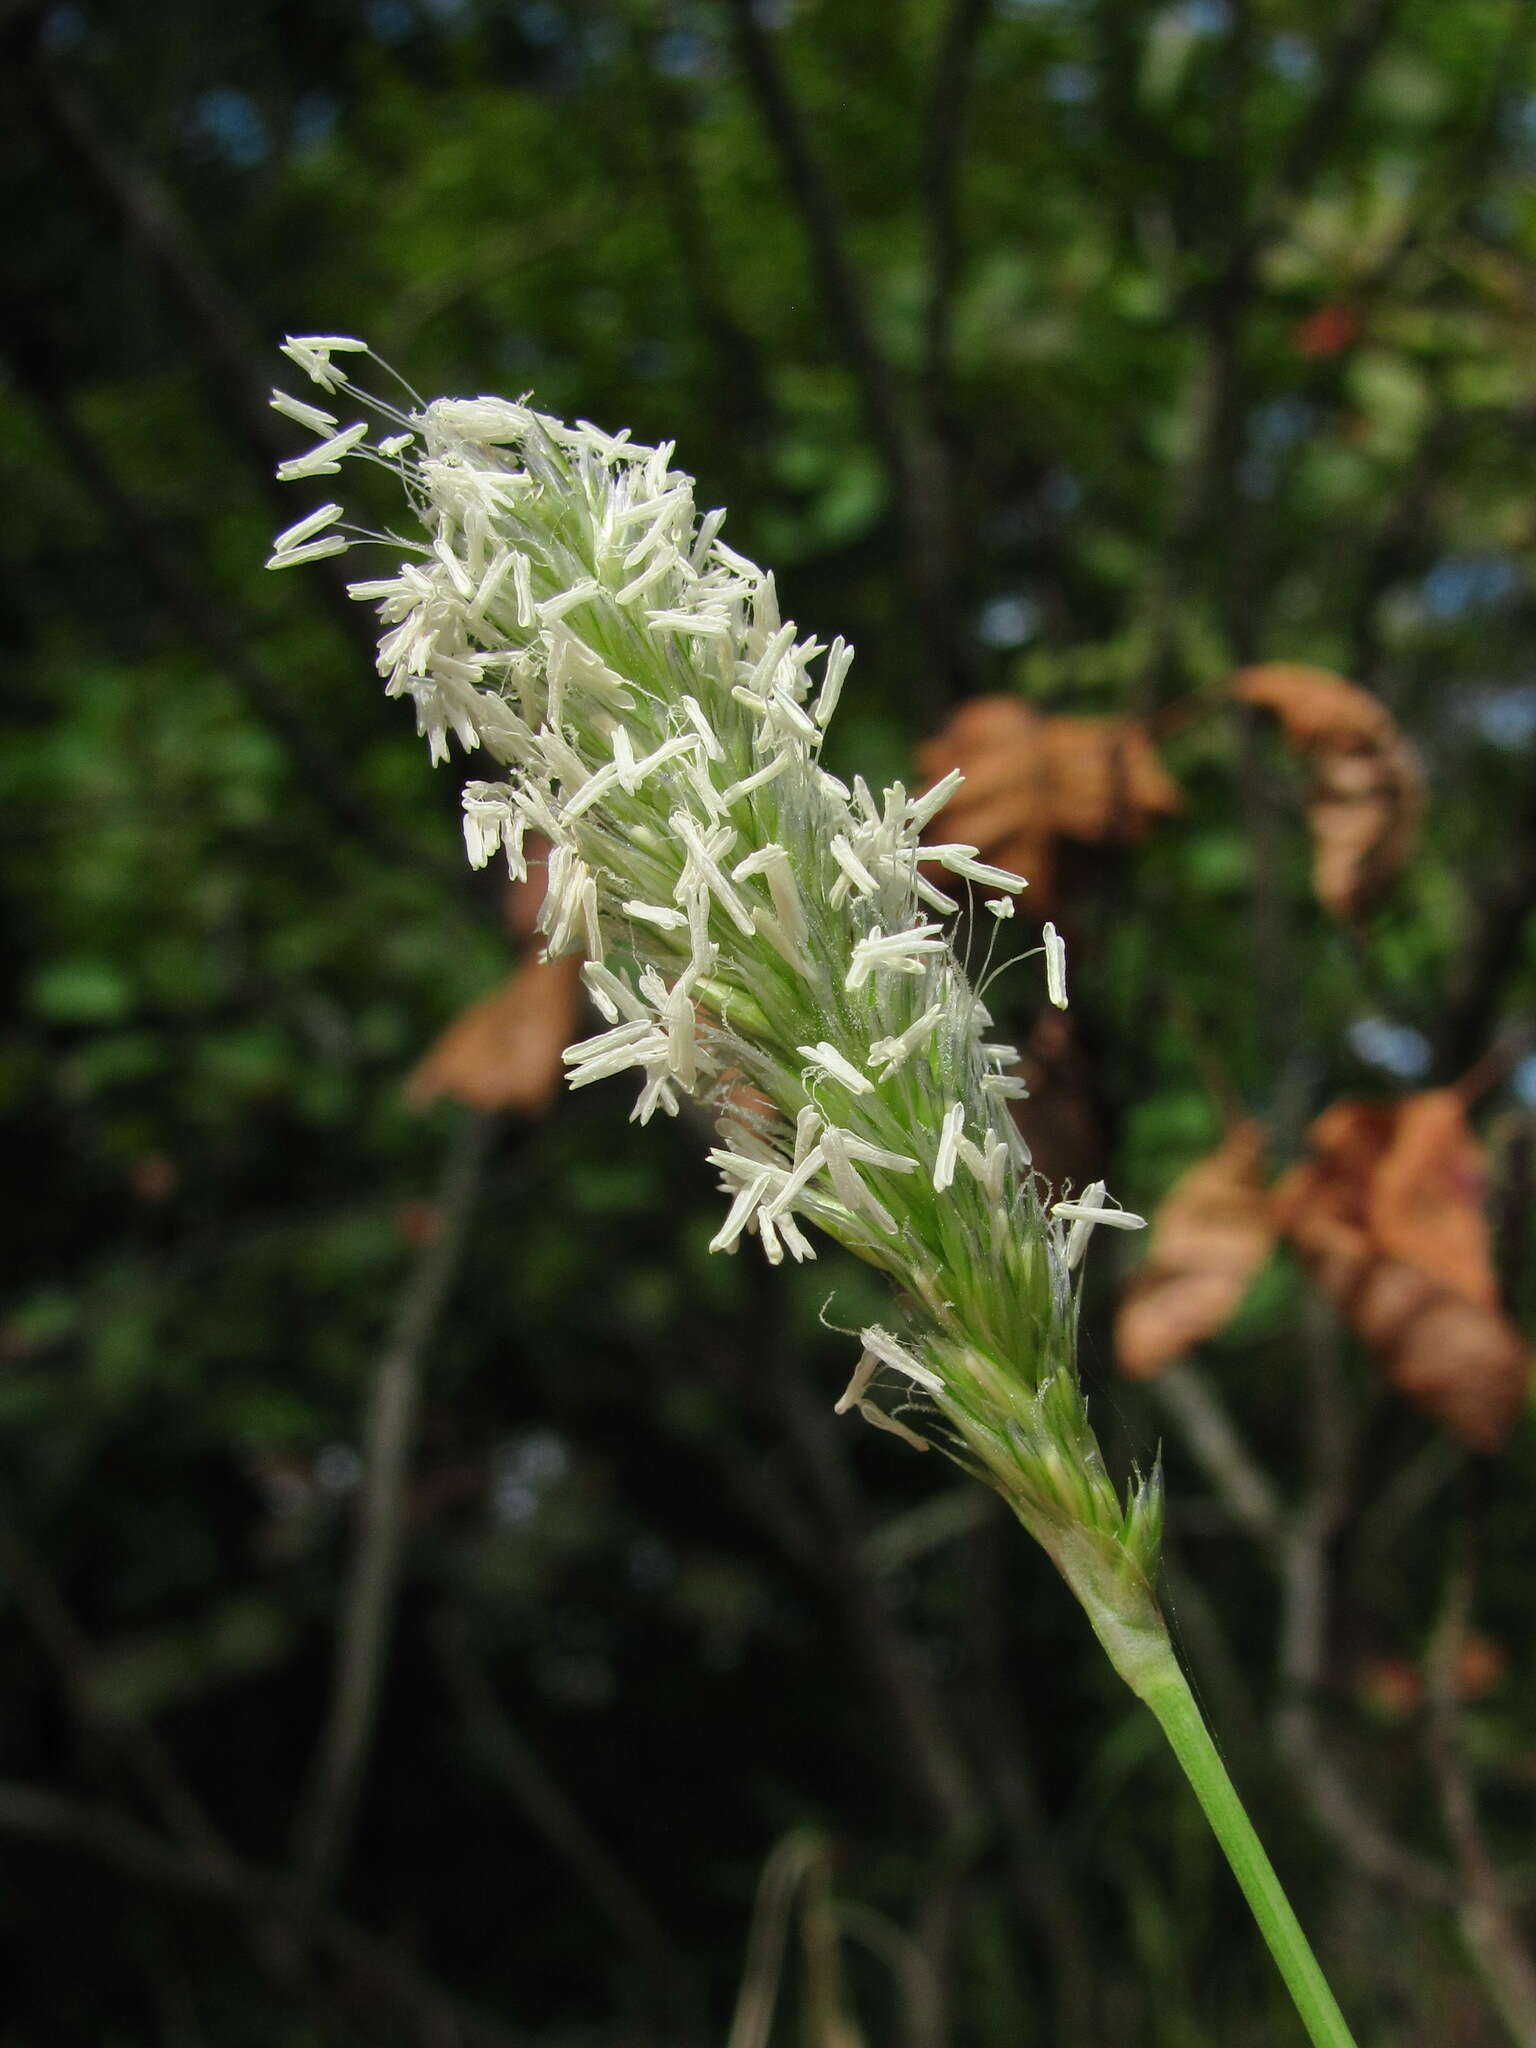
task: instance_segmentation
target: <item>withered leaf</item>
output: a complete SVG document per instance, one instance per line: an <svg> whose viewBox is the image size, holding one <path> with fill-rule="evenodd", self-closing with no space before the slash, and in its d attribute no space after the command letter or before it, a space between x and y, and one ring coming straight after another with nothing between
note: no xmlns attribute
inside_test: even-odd
<svg viewBox="0 0 1536 2048"><path fill-rule="evenodd" d="M1199 1161L1176 1181L1152 1217L1148 1257L1130 1281L1117 1312L1114 1339L1120 1368L1134 1377L1153 1377L1194 1345L1222 1328L1234 1313L1274 1244L1275 1228L1262 1168L1264 1134L1255 1122L1239 1124L1215 1151Z"/></svg>
<svg viewBox="0 0 1536 2048"><path fill-rule="evenodd" d="M1313 885L1319 900L1330 912L1347 921L1357 920L1373 908L1413 854L1424 807L1424 778L1419 758L1380 701L1364 689L1328 671L1297 664L1269 663L1239 670L1232 686L1239 699L1277 714L1290 744L1312 760L1314 780L1307 807L1313 839Z"/></svg>
<svg viewBox="0 0 1536 2048"><path fill-rule="evenodd" d="M1399 1720L1423 1709L1429 1690L1424 1664L1400 1655L1378 1655L1365 1659L1358 1668L1355 1682L1364 1704L1386 1719ZM1486 1697L1505 1677L1509 1658L1503 1643L1479 1631L1468 1631L1457 1648L1451 1673L1457 1698L1464 1703L1474 1703Z"/></svg>
<svg viewBox="0 0 1536 2048"><path fill-rule="evenodd" d="M1531 1369L1530 1354L1519 1333L1498 1309L1443 1293L1424 1303L1403 1327L1393 1355L1392 1380L1398 1390L1437 1419L1471 1448L1490 1454L1502 1448L1523 1407Z"/></svg>
<svg viewBox="0 0 1536 2048"><path fill-rule="evenodd" d="M1526 1345L1500 1309L1482 1203L1482 1158L1454 1091L1429 1091L1397 1103L1340 1102L1312 1125L1309 1155L1282 1177L1275 1190L1275 1215L1316 1281L1376 1356L1391 1384L1471 1447L1488 1453L1501 1448L1523 1405L1532 1362Z"/></svg>
<svg viewBox="0 0 1536 2048"><path fill-rule="evenodd" d="M1335 302L1319 306L1294 329L1291 342L1298 354L1310 359L1325 360L1343 353L1358 340L1361 332L1361 321L1358 312L1349 304Z"/></svg>
<svg viewBox="0 0 1536 2048"><path fill-rule="evenodd" d="M1419 1092L1398 1103L1388 1144L1370 1183L1369 1221L1377 1243L1386 1252L1439 1279L1464 1299L1490 1307L1497 1306L1498 1292L1485 1207L1486 1179L1482 1149L1467 1122L1464 1100L1454 1088Z"/></svg>
<svg viewBox="0 0 1536 2048"><path fill-rule="evenodd" d="M984 859L1023 874L1031 884L1029 907L1036 915L1049 915L1055 897L1055 843L1062 840L1087 845L1134 842L1182 807L1180 794L1162 766L1145 727L1134 720L1044 716L1013 696L975 696L960 706L941 733L917 749L919 764L930 785L958 766L967 780L930 827L929 837L975 844Z"/></svg>
<svg viewBox="0 0 1536 2048"><path fill-rule="evenodd" d="M408 1103L419 1109L446 1096L483 1111L507 1110L533 1117L548 1110L562 1083L562 1052L577 1036L581 1013L581 960L571 955L549 963L530 954L504 984L468 1007L450 1024L411 1074L406 1089Z"/></svg>

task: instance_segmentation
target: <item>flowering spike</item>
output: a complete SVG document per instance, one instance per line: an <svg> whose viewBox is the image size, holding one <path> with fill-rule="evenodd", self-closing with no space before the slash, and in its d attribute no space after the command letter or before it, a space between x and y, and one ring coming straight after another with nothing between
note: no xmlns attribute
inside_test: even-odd
<svg viewBox="0 0 1536 2048"><path fill-rule="evenodd" d="M936 1440L989 1478L1048 1549L1092 1613L1113 1595L1119 1613L1154 1614L1157 1475L1122 1500L1106 1476L1075 1372L1074 1268L1094 1225L1138 1222L1107 1206L1101 1183L1047 1215L1006 1101L1020 1091L939 920L957 908L919 869L924 861L1011 896L1025 884L963 845L923 848L920 835L956 786L951 776L914 801L896 784L878 802L860 777L851 789L819 767L820 746L848 676L853 651L839 638L826 648L781 618L772 577L720 539L721 514L697 518L693 480L673 466L673 454L496 398L438 401L407 417L391 409L384 440L280 393L277 409L321 438L279 471L288 479L333 472L349 456L383 463L400 476L427 532L393 574L349 586L378 609L386 692L410 698L434 760L459 747L486 755L488 777L464 788L465 847L477 865L501 851L519 875L529 830L551 842L542 924L550 954L579 950L604 1028L565 1054L571 1087L633 1075L640 1123L690 1097L715 1106L724 1214L711 1248L728 1253L754 1235L770 1263L813 1258L812 1224L898 1279L915 1308L902 1332L865 1328L861 1361L838 1405L921 1446ZM291 337L284 352L323 389L362 396L333 360L363 351L349 336ZM327 504L280 535L271 563L281 567L349 547ZM1061 942L1046 928L1051 999L1065 1000Z"/></svg>

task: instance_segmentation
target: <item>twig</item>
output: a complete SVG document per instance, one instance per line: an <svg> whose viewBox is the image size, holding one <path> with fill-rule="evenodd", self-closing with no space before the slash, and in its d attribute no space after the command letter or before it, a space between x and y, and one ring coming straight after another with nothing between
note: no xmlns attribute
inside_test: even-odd
<svg viewBox="0 0 1536 2048"><path fill-rule="evenodd" d="M203 1802L183 1777L154 1731L132 1716L113 1713L102 1707L95 1683L96 1652L50 1576L9 1522L0 1518L0 1573L10 1584L27 1619L59 1675L70 1710L81 1725L116 1751L166 1828L213 1868L233 1868L233 1859Z"/></svg>
<svg viewBox="0 0 1536 2048"><path fill-rule="evenodd" d="M1351 616L1345 623L1349 673L1363 684L1374 685L1380 650L1379 612L1382 592L1422 563L1427 549L1432 549L1436 538L1433 499L1439 464L1448 450L1465 444L1469 428L1465 410L1452 406L1443 400L1423 429L1393 502L1362 555L1362 566Z"/></svg>
<svg viewBox="0 0 1536 2048"><path fill-rule="evenodd" d="M887 1589L867 1568L868 1518L858 1494L844 1431L838 1428L828 1403L817 1399L796 1363L780 1354L771 1388L789 1435L797 1447L827 1522L830 1540L822 1568L831 1571L849 1623L905 1751L915 1786L921 1791L938 1831L917 1916L916 1936L930 1970L934 1993L932 2010L904 2013L908 2048L941 2048L947 2037L947 1981L959 1887L985 1832L984 1808L966 1756L953 1736L941 1697L890 1612Z"/></svg>
<svg viewBox="0 0 1536 2048"><path fill-rule="evenodd" d="M1533 769L1516 816L1509 823L1517 844L1514 856L1500 883L1486 896L1474 916L1472 938L1438 1036L1434 1065L1436 1073L1454 1073L1466 1067L1488 1041L1508 984L1522 957L1522 937L1536 900L1536 773Z"/></svg>
<svg viewBox="0 0 1536 2048"><path fill-rule="evenodd" d="M981 1843L985 1814L964 1752L955 1741L937 1687L889 1608L889 1593L871 1559L870 1527L847 1449L847 1435L779 1342L778 1290L766 1291L753 1326L761 1332L762 1355L745 1366L716 1347L704 1347L714 1365L792 1447L814 1510L812 1522L757 1461L737 1460L744 1487L733 1487L733 1498L751 1508L756 1522L819 1589L832 1591L892 1738L880 1752L928 1817L936 1835L931 1874L916 1930L934 1988L933 2002L904 2013L907 2048L931 2048L944 2040L945 1959L952 1931L947 1912L957 1880Z"/></svg>
<svg viewBox="0 0 1536 2048"><path fill-rule="evenodd" d="M1329 1550L1348 1512L1351 1435L1340 1372L1338 1327L1322 1303L1309 1293L1303 1311L1305 1360L1311 1396L1306 1406L1308 1464L1311 1482L1307 1497L1287 1521L1278 1555L1282 1589L1282 1614L1279 1653L1280 1677L1285 1696L1281 1710L1282 1722L1293 1705L1316 1698L1325 1679L1330 1598Z"/></svg>
<svg viewBox="0 0 1536 2048"><path fill-rule="evenodd" d="M886 1965L899 1988L904 2012L919 2015L918 2034L936 2023L930 2016L938 2011L938 1992L928 1960L919 1945L884 1915L859 1901L837 1900L832 1908L845 1937L857 1942Z"/></svg>
<svg viewBox="0 0 1536 2048"><path fill-rule="evenodd" d="M434 1633L440 1669L474 1746L545 1845L605 1915L648 1977L653 1978L672 2028L669 2038L675 2042L698 2031L691 2024L693 2000L676 1967L675 1947L646 1900L549 1771L547 1761L535 1753L510 1718L470 1653L461 1616L444 1612Z"/></svg>
<svg viewBox="0 0 1536 2048"><path fill-rule="evenodd" d="M242 305L207 257L197 231L169 187L124 145L120 129L102 119L80 79L46 48L38 16L9 38L20 60L15 71L31 87L25 104L40 114L69 158L85 172L105 206L146 252L167 283L199 341L192 360L208 386L213 414L246 454L257 483L281 525L289 524L293 508L274 478L273 464L289 450L263 395L270 380L267 349L252 328ZM313 586L325 602L332 624L348 644L373 656L371 628L345 594L346 571L328 560Z"/></svg>
<svg viewBox="0 0 1536 2048"><path fill-rule="evenodd" d="M1426 1509L1435 1496L1465 1469L1469 1453L1452 1439L1438 1435L1427 1440L1422 1450L1405 1462L1358 1517L1353 1533L1354 1569L1362 1576L1370 1577L1372 1567L1393 1557L1408 1526Z"/></svg>
<svg viewBox="0 0 1536 2048"><path fill-rule="evenodd" d="M317 1910L308 1889L288 1879L194 1850L174 1848L145 1828L29 1785L0 1781L0 1832L49 1844L61 1844L124 1871L126 1876L204 1899L238 1915L282 1920L333 1958L379 1996L385 2007L406 2013L429 2040L455 2043L455 2048L517 2048L517 2041L498 2024L469 2011L401 1958L399 1943L381 1939L329 1910Z"/></svg>
<svg viewBox="0 0 1536 2048"><path fill-rule="evenodd" d="M640 101L644 111L663 217L672 242L681 279L692 305L693 320L714 359L715 375L709 380L708 399L740 431L759 437L775 414L759 341L736 313L720 283L717 252L690 147L693 118L689 100L676 82L661 76L654 51L656 23L649 19L632 27Z"/></svg>
<svg viewBox="0 0 1536 2048"><path fill-rule="evenodd" d="M1179 1429L1185 1443L1238 1524L1261 1546L1273 1549L1283 1536L1283 1514L1273 1488L1243 1441L1227 1409L1198 1368L1186 1360L1170 1366L1152 1382L1154 1394Z"/></svg>
<svg viewBox="0 0 1536 2048"><path fill-rule="evenodd" d="M928 697L927 712L936 718L952 688L953 648L945 643L941 558L922 485L928 462L918 434L910 425L899 384L868 315L863 284L850 253L838 207L810 143L805 124L771 38L751 0L721 0L730 21L738 59L804 233L812 271L858 393L865 428L883 471L917 593L917 626L930 659L921 684Z"/></svg>
<svg viewBox="0 0 1536 2048"><path fill-rule="evenodd" d="M893 1718L932 1816L948 1831L973 1840L982 1826L982 1809L969 1767L952 1737L938 1695L890 1614L888 1592L863 1563L869 1521L859 1498L844 1443L828 1403L817 1402L796 1367L781 1360L774 1394L785 1428L796 1446L832 1534L831 1552L823 1555L823 1568L831 1571L870 1665L893 1710Z"/></svg>
<svg viewBox="0 0 1536 2048"><path fill-rule="evenodd" d="M1425 1904L1446 1907L1455 1903L1457 1887L1439 1866L1394 1838L1358 1798L1353 1782L1327 1748L1311 1702L1293 1698L1282 1711L1278 1732L1282 1752L1304 1789L1314 1821L1350 1864L1384 1887Z"/></svg>
<svg viewBox="0 0 1536 2048"><path fill-rule="evenodd" d="M808 1885L813 1872L827 1858L826 1844L814 1830L802 1829L785 1836L775 1847L765 1863L756 1895L743 1973L726 2048L767 2048L786 1961L790 1918L796 1891Z"/></svg>
<svg viewBox="0 0 1536 2048"><path fill-rule="evenodd" d="M1258 638L1247 544L1248 514L1240 479L1244 425L1244 397L1241 380L1243 329L1256 278L1249 231L1247 118L1252 32L1246 0L1231 7L1229 30L1222 43L1218 131L1222 173L1230 192L1209 284L1186 295L1186 312L1199 314L1200 345L1183 400L1193 419L1188 451L1176 466L1140 619L1149 642L1139 710L1149 710L1167 690L1174 666L1178 564L1209 518L1215 522L1214 556L1220 577L1218 596L1230 658L1236 665L1252 659ZM1256 864L1262 880L1268 874L1267 848L1258 847ZM1241 765L1251 780L1253 771L1245 758Z"/></svg>
<svg viewBox="0 0 1536 2048"><path fill-rule="evenodd" d="M961 269L962 250L958 201L958 173L963 151L966 111L978 41L990 8L990 0L952 0L941 29L933 66L933 87L925 115L920 182L928 247L928 290L924 321L923 382L928 405L942 410L947 401L953 307Z"/></svg>
<svg viewBox="0 0 1536 2048"><path fill-rule="evenodd" d="M807 1527L806 1510L777 1482L761 1459L739 1461L742 1477L755 1468L757 1481L742 1498L785 1555L835 1593L873 1682L888 1697L896 1742L881 1748L900 1765L911 1789L937 1826L971 1832L979 1827L982 1808L965 1757L954 1742L936 1688L891 1612L889 1594L876 1563L878 1552L849 1451L849 1433L782 1343L782 1293L751 1268L756 1293L750 1327L758 1333L757 1355L746 1361L698 1332L695 1343L709 1363L792 1450L820 1527Z"/></svg>
<svg viewBox="0 0 1536 2048"><path fill-rule="evenodd" d="M1475 1794L1461 1741L1456 1667L1472 1609L1473 1575L1469 1557L1465 1554L1452 1566L1427 1661L1429 1703L1428 1754L1439 1792L1442 1816L1463 1886L1457 1917L1467 1948L1514 2041L1522 2048L1536 2048L1536 1965L1524 1943L1482 1833Z"/></svg>
<svg viewBox="0 0 1536 2048"><path fill-rule="evenodd" d="M1259 257L1286 219L1286 204L1316 176L1390 24L1396 0L1355 0L1335 36L1318 90L1270 179L1248 205L1237 212L1210 283L1190 284L1174 302L1180 316L1203 308L1204 344L1185 399L1195 421L1187 454L1177 466L1168 499L1168 512L1146 588L1141 622L1149 642L1141 709L1150 708L1169 686L1173 663L1178 564L1214 503L1222 539L1223 607L1230 654L1238 662L1253 658L1259 626L1252 612L1246 510L1239 486L1242 412L1238 383L1240 329ZM1223 171L1235 195L1245 190L1249 157L1244 117L1252 29L1245 6L1235 8L1223 52L1221 107ZM1114 75L1124 74L1123 37L1115 45Z"/></svg>
<svg viewBox="0 0 1536 2048"><path fill-rule="evenodd" d="M1471 1108L1485 1095L1502 1083L1510 1073L1532 1050L1533 1035L1530 1026L1522 1026L1495 1040L1451 1085L1466 1107Z"/></svg>
<svg viewBox="0 0 1536 2048"><path fill-rule="evenodd" d="M1218 434L1223 400L1223 367L1211 334L1201 337L1177 407L1188 420L1184 452L1175 460L1163 496L1164 513L1134 620L1147 648L1133 709L1144 716L1159 706L1167 689L1174 686L1180 568L1204 520L1223 446Z"/></svg>
<svg viewBox="0 0 1536 2048"><path fill-rule="evenodd" d="M102 1705L96 1685L97 1652L49 1574L11 1524L0 1517L0 1572L7 1578L26 1617L59 1675L68 1705L78 1724L115 1752L167 1832L207 1870L229 1876L238 1868L237 1856L200 1797L152 1728L130 1715L115 1713ZM291 1989L299 1956L288 1929L258 1919L247 1929L258 1964L279 1984Z"/></svg>
<svg viewBox="0 0 1536 2048"><path fill-rule="evenodd" d="M1234 251L1234 263L1250 264L1284 223L1285 202L1305 190L1328 161L1328 153L1342 132L1352 104L1389 31L1400 0L1355 0L1342 13L1323 67L1322 79L1307 111L1298 124L1274 172L1254 202L1250 225Z"/></svg>
<svg viewBox="0 0 1536 2048"><path fill-rule="evenodd" d="M348 782L343 772L287 706L279 682L250 650L248 633L182 564L176 552L161 541L151 514L133 497L47 372L47 345L38 330L28 331L24 311L10 315L11 332L21 340L5 352L13 375L89 497L106 516L121 548L134 560L189 640L201 644L232 684L254 718L271 732L293 767L295 779L321 813L354 839L397 861L406 854L418 864L424 857L419 849L404 847Z"/></svg>
<svg viewBox="0 0 1536 2048"><path fill-rule="evenodd" d="M1011 1607L1004 1571L1015 1547L1004 1542L1016 1527L994 1498L979 1494L991 1510L969 1536L968 1607L969 1732L986 1761L985 1785L1001 1812L1009 1847L1012 1885L1023 1911L1039 1926L1053 1967L1055 2035L1061 2041L1089 2041L1097 2033L1092 1947L1074 1874L1043 1810L1016 1699L1010 1695L1002 1670L1004 1642L1000 1619Z"/></svg>
<svg viewBox="0 0 1536 2048"><path fill-rule="evenodd" d="M1326 1552L1346 1500L1340 1489L1345 1467L1338 1432L1328 1430L1323 1486L1297 1516L1286 1514L1216 1391L1194 1366L1184 1361L1154 1382L1165 1408L1220 1500L1266 1555L1280 1578L1282 1590L1282 1638L1280 1661L1284 1697L1274 1725L1277 1746L1305 1790L1314 1820L1351 1864L1380 1883L1409 1897L1440 1905L1453 1903L1456 1888L1433 1861L1397 1841L1364 1806L1352 1783L1330 1755L1318 1721L1316 1699L1323 1677L1327 1614Z"/></svg>
<svg viewBox="0 0 1536 2048"><path fill-rule="evenodd" d="M370 1751L403 1543L406 1481L420 1395L424 1351L445 1304L462 1256L494 1121L477 1117L465 1119L454 1131L438 1197L436 1234L420 1255L401 1295L392 1332L374 1373L365 1430L361 1525L340 1617L330 1707L312 1773L312 1791L297 1829L299 1865L313 1888L325 1886L345 1852Z"/></svg>
<svg viewBox="0 0 1536 2048"><path fill-rule="evenodd" d="M840 1918L832 1899L832 1856L826 1849L805 1874L800 1919L803 1989L803 2021L806 2038L818 2048L864 2048L849 2006L841 1945Z"/></svg>
<svg viewBox="0 0 1536 2048"><path fill-rule="evenodd" d="M959 182L976 53L992 0L952 0L943 21L933 62L933 86L925 112L919 175L928 268L920 384L926 428L919 445L923 487L928 501L927 524L935 559L932 601L943 608L934 630L951 651L956 691L964 691L973 682L954 611L959 598L958 567L963 557L959 522L965 496L956 485L961 434L954 401L952 350L954 305L962 273L963 247L959 200Z"/></svg>
<svg viewBox="0 0 1536 2048"><path fill-rule="evenodd" d="M772 42L751 0L725 0L742 69L804 229L813 270L834 321L843 352L855 376L868 429L898 503L910 493L914 472L901 400L893 372L875 336L865 305L864 289L849 252L841 220Z"/></svg>
<svg viewBox="0 0 1536 2048"><path fill-rule="evenodd" d="M1279 1657L1282 1697L1275 1724L1280 1748L1309 1790L1315 1816L1356 1865L1375 1878L1416 1896L1446 1898L1452 1889L1437 1867L1393 1840L1363 1805L1325 1749L1316 1708L1325 1678L1330 1599L1329 1552L1348 1510L1352 1440L1339 1373L1337 1328L1322 1306L1309 1300L1307 1356L1313 1395L1308 1406L1312 1484L1309 1497L1289 1521L1277 1555L1282 1594Z"/></svg>

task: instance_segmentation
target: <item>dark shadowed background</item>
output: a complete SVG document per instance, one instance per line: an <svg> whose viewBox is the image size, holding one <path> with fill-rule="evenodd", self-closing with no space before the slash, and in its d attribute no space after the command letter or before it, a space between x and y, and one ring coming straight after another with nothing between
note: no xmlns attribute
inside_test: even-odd
<svg viewBox="0 0 1536 2048"><path fill-rule="evenodd" d="M782 1273L705 1251L720 1214L695 1123L633 1130L623 1082L555 1098L571 995L519 964L525 908L462 864L457 792L373 677L370 617L343 594L384 555L266 575L269 536L314 502L271 479L304 437L266 408L284 331L363 334L425 394L496 391L676 446L736 546L776 568L787 613L860 649L829 759L885 780L966 753L1002 805L997 829L1072 942L1073 1020L1041 1019L1038 962L1000 981L995 1008L1028 1047L1041 1170L1152 1213L1179 1175L1256 1117L1239 1170L1173 1215L1116 1341L1115 1302L1145 1243L1096 1246L1083 1316L1096 1417L1119 1467L1165 1449L1171 1609L1224 1747L1367 2048L1535 2044L1536 1446L1525 1405L1536 1096L1528 910L1536 876L1536 22L1519 0L161 0L137 6L6 0L0 68L0 560L4 574L5 1217L0 1367L0 2040L5 2048L950 2048L1281 2048L1297 2027L1170 1760L1023 1532L951 1467L831 1414L856 1327L882 1295L840 1256Z"/></svg>

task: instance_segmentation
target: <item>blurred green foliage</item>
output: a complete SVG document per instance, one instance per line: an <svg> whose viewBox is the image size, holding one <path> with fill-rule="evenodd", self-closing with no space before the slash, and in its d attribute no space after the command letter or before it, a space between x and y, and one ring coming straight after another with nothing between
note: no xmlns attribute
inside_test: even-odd
<svg viewBox="0 0 1536 2048"><path fill-rule="evenodd" d="M6 9L0 168L8 201L0 465L10 724L0 766L8 995L0 1078L11 1170L0 1347L0 1934L9 1953L3 2048L509 2042L540 2048L725 2040L764 1859L796 1827L828 1844L850 1999L869 2043L1233 2048L1292 2039L1285 2006L1150 1724L1117 1692L1046 1564L939 1463L830 1419L851 1327L879 1296L842 1262L772 1276L705 1253L717 1208L694 1127L631 1132L621 1087L492 1132L424 1343L387 1643L354 1823L309 1870L339 1614L354 1613L364 1416L451 1211L461 1120L405 1109L402 1080L438 1029L508 971L496 885L458 872L457 791L373 687L365 630L325 571L265 577L268 534L300 512L268 480L291 436L262 410L283 330L362 333L424 393L500 390L677 445L738 546L777 567L788 612L861 648L833 763L896 776L963 693L1011 688L1050 710L1152 717L1188 808L1140 850L1073 869L1074 990L1112 1186L1142 1209L1219 1136L1227 1094L1266 1116L1280 1163L1326 1101L1456 1075L1529 1012L1536 817L1531 475L1536 442L1536 86L1528 11L1505 0L896 0L234 0L23 4ZM1418 1854L1444 1859L1420 1709L1384 1708L1361 1674L1424 1653L1448 1554L1474 1541L1484 1557L1478 1617L1508 1666L1469 1718L1498 1853L1519 1888L1535 1780L1529 1431L1497 1472L1471 1472L1320 1327L1293 1272L1276 1262L1206 1361L1285 1499L1306 1499L1320 1385L1347 1434L1347 1503L1324 1545L1332 1602L1313 1699L1350 1782ZM1172 1607L1227 1746L1366 2044L1495 2043L1501 2027L1442 1907L1378 1880L1328 1834L1274 1745L1276 1584L1171 1439ZM1421 853L1365 931L1346 935L1312 902L1298 765L1222 702L1231 667L1258 658L1327 663L1377 691L1426 757L1433 801ZM1530 1060L1482 1102L1508 1294L1530 1316ZM1084 1357L1116 1457L1148 1456L1164 1424L1145 1391L1109 1385L1110 1246L1089 1282ZM796 2011L814 1972L791 1962L776 2042L832 2040ZM1036 1001L1028 968L1007 981L1021 1033Z"/></svg>

